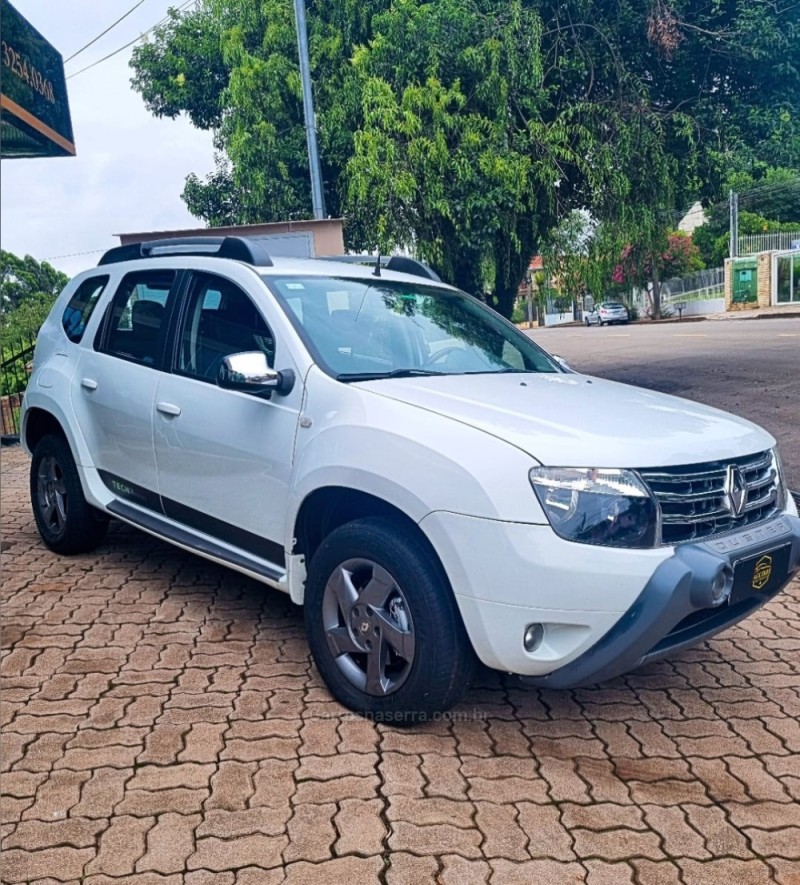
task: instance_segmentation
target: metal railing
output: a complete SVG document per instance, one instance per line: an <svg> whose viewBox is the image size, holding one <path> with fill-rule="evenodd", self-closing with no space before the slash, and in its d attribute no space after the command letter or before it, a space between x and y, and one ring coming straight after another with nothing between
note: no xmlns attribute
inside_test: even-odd
<svg viewBox="0 0 800 885"><path fill-rule="evenodd" d="M738 256L744 256L753 255L765 251L772 251L791 250L793 242L800 242L800 230L784 232L771 232L749 235L740 235L738 239Z"/></svg>
<svg viewBox="0 0 800 885"><path fill-rule="evenodd" d="M3 441L12 441L20 434L19 418L24 394L28 381L28 365L33 356L35 345L35 338L20 339L12 348L6 348L5 352L11 349L11 354L0 362L0 419Z"/></svg>

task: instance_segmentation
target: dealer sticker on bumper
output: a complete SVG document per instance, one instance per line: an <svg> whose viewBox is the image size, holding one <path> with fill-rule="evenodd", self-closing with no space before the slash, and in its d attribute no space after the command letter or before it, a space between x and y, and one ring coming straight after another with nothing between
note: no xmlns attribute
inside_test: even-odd
<svg viewBox="0 0 800 885"><path fill-rule="evenodd" d="M730 599L731 603L735 603L755 594L768 594L780 588L787 581L791 545L786 545L775 550L741 561L735 565L734 581Z"/></svg>

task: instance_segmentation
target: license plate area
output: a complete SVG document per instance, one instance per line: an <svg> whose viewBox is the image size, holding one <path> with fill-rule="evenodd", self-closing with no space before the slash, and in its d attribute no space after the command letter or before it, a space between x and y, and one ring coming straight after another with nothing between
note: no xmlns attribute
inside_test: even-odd
<svg viewBox="0 0 800 885"><path fill-rule="evenodd" d="M751 596L758 595L768 596L782 586L787 581L791 548L791 544L780 547L737 562L734 568L734 579L729 602L735 604Z"/></svg>

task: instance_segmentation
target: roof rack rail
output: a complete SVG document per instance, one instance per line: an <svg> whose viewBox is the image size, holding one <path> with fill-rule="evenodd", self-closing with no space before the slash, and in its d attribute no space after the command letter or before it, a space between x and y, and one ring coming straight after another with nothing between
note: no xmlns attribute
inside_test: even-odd
<svg viewBox="0 0 800 885"><path fill-rule="evenodd" d="M362 255L355 255L321 256L325 260L337 261L347 263L353 263L374 266L378 260L382 268L389 270L423 277L438 282L443 282L436 272L425 263L417 259L399 255L385 256Z"/></svg>
<svg viewBox="0 0 800 885"><path fill-rule="evenodd" d="M253 239L233 236L221 237L194 236L196 237L179 237L132 243L115 247L105 252L98 261L98 266L143 258L186 256L206 256L236 260L258 266L271 267L273 262L261 243Z"/></svg>

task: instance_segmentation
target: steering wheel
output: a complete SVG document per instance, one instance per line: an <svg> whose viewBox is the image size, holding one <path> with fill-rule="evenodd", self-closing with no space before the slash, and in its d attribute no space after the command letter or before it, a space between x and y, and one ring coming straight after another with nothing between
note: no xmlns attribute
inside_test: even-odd
<svg viewBox="0 0 800 885"><path fill-rule="evenodd" d="M437 364L447 357L450 353L457 352L464 353L464 348L458 345L449 345L442 348L428 358L420 367L424 369Z"/></svg>

